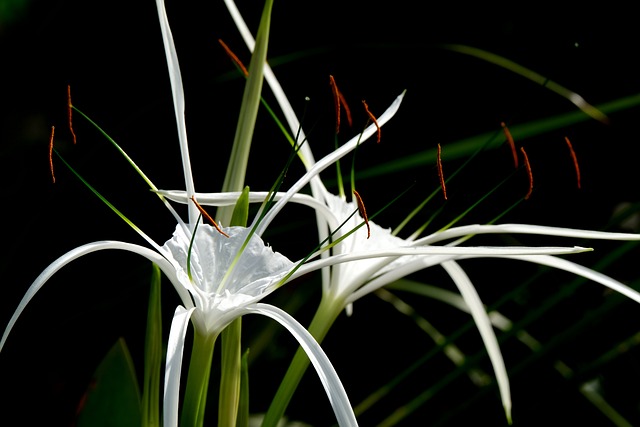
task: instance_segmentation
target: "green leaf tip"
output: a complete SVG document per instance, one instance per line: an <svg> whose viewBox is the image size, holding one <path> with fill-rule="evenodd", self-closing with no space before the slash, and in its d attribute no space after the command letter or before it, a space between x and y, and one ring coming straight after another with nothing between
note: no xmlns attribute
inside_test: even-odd
<svg viewBox="0 0 640 427"><path fill-rule="evenodd" d="M231 219L230 226L239 226L246 227L248 222L249 204L249 186L245 186L242 192L235 205Z"/></svg>

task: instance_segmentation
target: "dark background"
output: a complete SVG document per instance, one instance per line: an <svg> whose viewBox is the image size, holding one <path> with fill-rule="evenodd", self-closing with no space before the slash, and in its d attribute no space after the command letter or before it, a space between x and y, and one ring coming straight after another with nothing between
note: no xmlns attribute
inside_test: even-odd
<svg viewBox="0 0 640 427"><path fill-rule="evenodd" d="M444 170L453 171L464 159L447 159L447 144L475 135L499 131L500 121L515 125L576 110L571 103L544 88L492 64L438 48L440 43L459 43L485 49L519 63L576 92L595 105L639 93L638 37L633 11L608 7L555 10L556 5L500 6L427 5L402 0L377 6L365 1L307 3L284 0L274 4L269 60L293 103L314 130L313 148L318 157L332 149L333 109L327 77L333 74L354 112L354 135L366 121L359 101L364 98L373 112L379 115L404 88L408 92L400 111L384 129L381 145L368 144L358 152L358 170L443 145ZM154 2L9 1L1 0L0 42L3 112L0 116L0 154L4 220L0 320L5 324L31 282L53 260L80 244L104 238L146 243L57 162L55 185L51 183L47 145L52 125L56 128L56 146L87 180L160 244L170 236L175 222L137 176L94 129L77 115L73 117L79 144L72 146L66 123L66 86L71 84L74 104L109 132L159 188L182 188L182 174L165 60ZM515 425L574 424L612 425L577 391L582 383L598 379L603 397L633 425L640 422L638 349L632 343L622 351L617 346L638 332L638 306L587 282L554 303L574 278L565 274L541 274L536 268L500 261L464 263L486 304L494 304L514 289L520 289L500 310L515 320L533 318L526 329L546 346L535 355L506 335L503 350L512 375ZM71 425L78 401L100 359L118 337L125 336L136 362L140 364L149 266L132 255L103 253L77 260L54 277L26 309L0 355L4 415L27 417L30 425ZM610 115L609 125L590 120L524 140L534 170L535 188L532 198L508 214L502 221L603 229L608 228L615 206L622 202L638 202L636 107ZM249 56L222 2L168 2L167 7L181 63L187 103L187 123L197 190L218 191L225 172L243 86L217 42L221 38L248 64ZM435 346L410 320L373 295L356 305L354 317L340 318L324 344L355 404ZM475 388L463 374L440 388L442 379L456 372L440 352L400 386L391 398L360 418L362 425L374 425L421 391L434 386L439 392L402 425L458 425L480 420L491 425L505 424L495 387ZM433 163L357 182L370 212L378 210L401 191L414 184L409 194L378 217L383 226L395 225L438 184ZM449 187L450 200L430 231L445 224L510 173L510 153L505 147L482 154ZM267 189L282 168L289 149L263 110L259 119L247 180L252 189ZM253 364L252 403L256 412L264 410L293 350L293 341L281 333ZM297 236L314 234L308 211L293 211L266 236L281 252L296 260L309 250ZM320 426L333 419L316 377L308 375L292 405L293 415ZM523 195L528 184L524 171L519 171L498 192L464 219L466 223L487 222ZM397 293L446 335L467 324L469 317L443 305ZM592 266L622 244L524 238L518 242L594 246L596 252L576 256L575 261ZM319 286L295 283L271 299L279 305L294 304L294 292L310 294L311 303L295 315L304 323L312 313ZM632 250L604 271L625 283L637 283L637 250ZM578 191L563 139L569 135L581 161L583 188ZM481 353L482 346L472 328L456 342L470 356ZM237 2L253 31L257 28L261 5L245 1ZM452 290L454 286L435 268L415 277ZM277 329L261 319L246 319L247 342L263 328ZM178 299L165 283L166 327ZM559 359L575 370L572 378L564 379L553 367ZM301 166L293 164L285 186L301 174ZM423 214L422 221L442 204L437 200ZM485 357L479 365L492 374Z"/></svg>

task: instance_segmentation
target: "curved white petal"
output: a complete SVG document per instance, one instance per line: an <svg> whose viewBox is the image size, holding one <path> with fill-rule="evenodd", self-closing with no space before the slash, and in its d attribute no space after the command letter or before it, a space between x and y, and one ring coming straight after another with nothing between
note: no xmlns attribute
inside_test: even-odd
<svg viewBox="0 0 640 427"><path fill-rule="evenodd" d="M292 275L291 279L298 277L321 268L341 263L374 258L395 257L408 256L406 263L424 258L425 262L431 263L431 258L440 255L459 257L504 257L520 255L549 255L574 254L589 251L593 249L576 246L572 247L468 247L433 246L425 247L405 247L363 251L334 255L328 258L309 262L303 265ZM437 263L443 261L438 259Z"/></svg>
<svg viewBox="0 0 640 427"><path fill-rule="evenodd" d="M195 307L188 310L181 306L177 306L171 324L167 348L165 373L164 394L163 400L164 404L163 412L164 426L178 427L178 413L180 390L180 381L185 338L189 321Z"/></svg>
<svg viewBox="0 0 640 427"><path fill-rule="evenodd" d="M277 321L286 328L296 338L314 366L323 385L337 418L338 423L341 427L358 426L357 421L346 392L335 370L330 361L320 346L307 330L288 314L279 308L266 304L260 303L243 308L243 312L265 315Z"/></svg>
<svg viewBox="0 0 640 427"><path fill-rule="evenodd" d="M315 162L314 158L309 145L306 141L306 137L299 121L284 91L268 63L264 64L264 77L272 91L282 111L293 135L299 134L298 143L306 142L300 146L301 160L308 170ZM253 52L255 45L255 40L233 0L224 0L226 5L235 24L249 50ZM322 191L325 187L321 185L315 189ZM314 186L313 181L319 182L319 178L312 181L312 189ZM313 194L317 194L315 190Z"/></svg>
<svg viewBox="0 0 640 427"><path fill-rule="evenodd" d="M498 342L492 327L490 319L478 294L470 279L461 267L454 261L446 261L441 264L455 283L468 306L481 336L493 367L496 377L507 419L511 421L511 408L512 406L509 381L503 357L499 347Z"/></svg>
<svg viewBox="0 0 640 427"><path fill-rule="evenodd" d="M600 284L624 295L636 302L640 303L640 293L632 288L616 280L611 277L579 264L557 257L541 255L533 256L519 255L517 256L505 256L500 258L521 260L551 267L575 274L596 282Z"/></svg>
<svg viewBox="0 0 640 427"><path fill-rule="evenodd" d="M352 303L366 295L394 281L407 276L415 272L438 265L449 260L458 258L453 255L434 255L436 256L417 257L404 264L400 265L395 268L387 270L376 276L371 278L367 283L352 292L346 299L346 303Z"/></svg>
<svg viewBox="0 0 640 427"><path fill-rule="evenodd" d="M184 114L185 110L184 92L182 84L181 74L177 54L164 4L164 0L156 0L157 7L165 52L170 79L177 125L179 139L186 187L189 197L195 193L188 148L185 118ZM189 216L189 224L192 225L196 223L198 216L198 212L192 204L188 204Z"/></svg>
<svg viewBox="0 0 640 427"><path fill-rule="evenodd" d="M52 276L63 267L72 261L87 254L101 250L114 249L129 251L145 257L159 266L161 269L174 285L185 305L192 306L191 298L188 292L180 286L173 265L166 259L156 252L145 247L124 242L116 241L99 241L80 246L68 252L56 260L41 272L26 292L8 323L0 342L0 352L18 318L24 310L27 305L35 295Z"/></svg>
<svg viewBox="0 0 640 427"><path fill-rule="evenodd" d="M339 224L336 219L334 213L322 200L307 194L298 193L291 196L290 201L292 202L310 207L316 211L327 222L330 229L336 229ZM202 193L196 192L195 197L202 206L226 206L235 205L242 192ZM185 204L192 203L184 190L157 190L157 193L172 201ZM261 203L269 196L270 192L256 191L249 191L249 203ZM278 201L288 193L279 192L274 195L274 201Z"/></svg>
<svg viewBox="0 0 640 427"><path fill-rule="evenodd" d="M269 224L294 194L298 193L313 178L325 169L350 152L354 149L361 143L367 140L377 132L377 126L372 124L365 129L361 134L357 135L349 141L331 153L321 159L310 168L287 192L284 197L279 200L265 216L257 228L257 233L261 235ZM405 92L398 96L382 115L378 116L377 123L380 128L389 121L397 112L402 102Z"/></svg>
<svg viewBox="0 0 640 427"><path fill-rule="evenodd" d="M591 239L610 240L618 240L622 241L631 240L640 240L640 234L607 232L536 225L524 224L514 224L482 225L476 224L450 228L446 230L437 232L415 241L414 245L430 244L454 238L477 234L491 234L496 233L531 234L552 236Z"/></svg>

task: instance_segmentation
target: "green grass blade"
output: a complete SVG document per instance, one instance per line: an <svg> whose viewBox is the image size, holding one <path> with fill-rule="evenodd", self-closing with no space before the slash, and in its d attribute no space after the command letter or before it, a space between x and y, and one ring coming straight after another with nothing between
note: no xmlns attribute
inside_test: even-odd
<svg viewBox="0 0 640 427"><path fill-rule="evenodd" d="M267 0L263 10L256 39L256 43L249 67L249 75L247 79L234 141L224 182L221 191L241 191L244 186L247 165L255 123L260 103L264 72L264 65L266 60L269 36L271 13L274 0ZM218 219L224 224L230 222L233 209L222 207L218 211Z"/></svg>

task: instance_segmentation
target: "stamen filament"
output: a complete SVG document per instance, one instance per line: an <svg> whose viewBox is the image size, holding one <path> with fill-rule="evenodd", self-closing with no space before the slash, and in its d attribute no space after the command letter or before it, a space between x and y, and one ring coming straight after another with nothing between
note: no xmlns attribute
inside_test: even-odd
<svg viewBox="0 0 640 427"><path fill-rule="evenodd" d="M527 193L524 198L526 201L531 196L533 189L533 177L531 168L529 160L526 152L523 147L519 147L523 155L526 169L528 175L529 183L529 188Z"/></svg>
<svg viewBox="0 0 640 427"><path fill-rule="evenodd" d="M348 124L351 128L352 124L352 118L350 109L347 103L345 98L338 88L334 78L331 74L330 77L330 84L334 100L334 105L336 117L336 134L338 134L340 129L341 117L341 104L344 108L344 112L346 116Z"/></svg>
<svg viewBox="0 0 640 427"><path fill-rule="evenodd" d="M443 170L441 156L441 146L442 145L438 144L437 151L437 165L438 175L440 183L443 193L444 199L447 200L447 195L445 181L443 173Z"/></svg>
<svg viewBox="0 0 640 427"><path fill-rule="evenodd" d="M501 125L506 138L511 150L514 163L514 168L518 168L519 164L518 159L518 157L515 145L514 140L508 128L504 122L501 122Z"/></svg>
<svg viewBox="0 0 640 427"><path fill-rule="evenodd" d="M336 128L335 133L339 135L340 125L340 96L334 77L329 74L330 84L332 91L334 101L334 105L336 121Z"/></svg>
<svg viewBox="0 0 640 427"><path fill-rule="evenodd" d="M231 237L223 231L218 225L215 221L197 201L196 202L195 196L192 196L191 199L193 201L197 208L201 213L213 226L218 232L228 238Z"/></svg>
<svg viewBox="0 0 640 427"><path fill-rule="evenodd" d="M247 69L244 65L240 60L231 50L221 39L218 39L218 41L232 61L238 66L246 78L249 74Z"/></svg>
<svg viewBox="0 0 640 427"><path fill-rule="evenodd" d="M68 125L73 139L73 143L76 144L76 137L72 124L72 115L73 105L71 99L70 85L68 85L67 88L68 101L67 105L68 113Z"/></svg>
<svg viewBox="0 0 640 427"><path fill-rule="evenodd" d="M367 230L368 234L367 239L371 238L370 237L371 232L368 218L365 206L361 197L358 192L357 192L354 188L353 193L355 196L359 213L363 218L367 227Z"/></svg>
<svg viewBox="0 0 640 427"><path fill-rule="evenodd" d="M365 100L362 100L365 109L367 114L371 120L372 120L375 125L377 129L377 143L380 143L381 137L381 129L374 115L371 113Z"/></svg>
<svg viewBox="0 0 640 427"><path fill-rule="evenodd" d="M347 121L350 127L352 126L352 118L350 109L342 92L338 90L338 94L339 96L340 102L344 108L345 116L346 114Z"/></svg>
<svg viewBox="0 0 640 427"><path fill-rule="evenodd" d="M51 174L53 182L54 183L56 182L55 178L53 164L53 159L52 157L53 153L54 133L55 128L53 125L51 128L51 132L49 144L49 161Z"/></svg>
<svg viewBox="0 0 640 427"><path fill-rule="evenodd" d="M568 137L565 136L565 140L570 151L570 152L573 162L576 174L577 184L578 189L582 188L581 187L581 177L580 170L576 154L570 141Z"/></svg>

